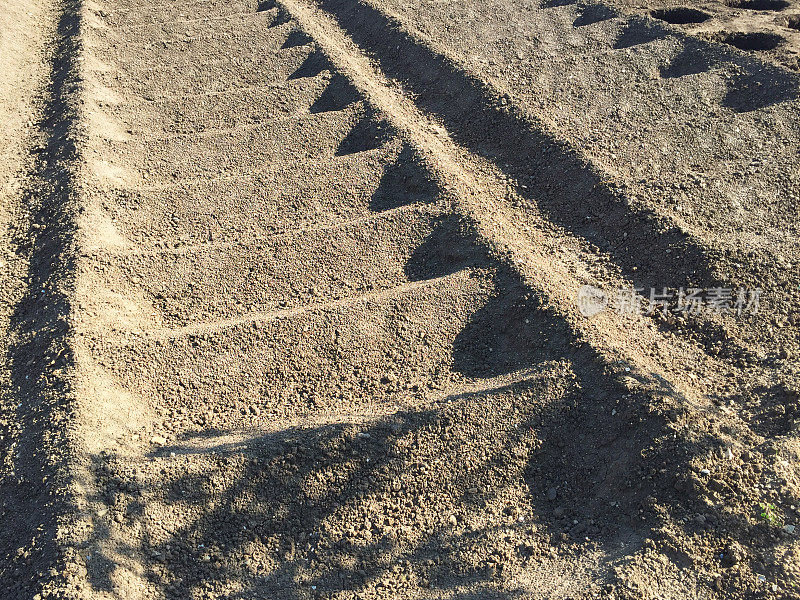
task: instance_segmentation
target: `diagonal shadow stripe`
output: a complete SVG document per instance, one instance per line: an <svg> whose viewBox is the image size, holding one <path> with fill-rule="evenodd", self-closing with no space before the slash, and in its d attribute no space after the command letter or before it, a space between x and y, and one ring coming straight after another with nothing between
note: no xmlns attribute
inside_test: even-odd
<svg viewBox="0 0 800 600"><path fill-rule="evenodd" d="M548 219L589 242L612 258L624 274L638 285L677 287L690 284L709 287L719 284L712 271L713 261L709 250L666 220L649 210L633 207L622 193L612 190L580 153L546 132L542 126L498 101L497 94L486 84L465 72L447 58L436 53L403 30L399 23L364 3L351 0L321 0L320 5L335 18L342 29L375 60L389 77L400 81L413 96L419 108L443 121L456 142L492 162L524 187L516 191L537 206Z"/></svg>

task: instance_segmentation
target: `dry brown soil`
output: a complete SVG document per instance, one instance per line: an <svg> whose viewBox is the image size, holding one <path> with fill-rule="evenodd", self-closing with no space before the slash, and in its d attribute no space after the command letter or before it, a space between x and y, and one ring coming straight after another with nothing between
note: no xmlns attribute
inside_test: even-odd
<svg viewBox="0 0 800 600"><path fill-rule="evenodd" d="M0 175L0 392L0 597L11 599L630 599L800 599L800 190L799 5L793 0L689 4L578 3L570 0L454 2L431 0L9 0L0 20ZM649 288L702 290L761 290L759 310L647 311ZM617 310L616 290L642 287L635 314ZM585 312L585 285L613 300L595 315Z"/></svg>

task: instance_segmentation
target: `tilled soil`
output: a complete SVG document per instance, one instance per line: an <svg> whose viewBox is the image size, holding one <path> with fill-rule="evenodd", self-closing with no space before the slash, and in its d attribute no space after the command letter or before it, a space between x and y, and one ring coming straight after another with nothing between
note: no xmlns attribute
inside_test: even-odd
<svg viewBox="0 0 800 600"><path fill-rule="evenodd" d="M497 1L483 4L341 0L147 2L143 0L69 1L20 7L1 32L21 49L0 79L0 91L20 101L4 105L3 266L3 362L0 577L7 598L800 598L800 545L794 528L800 512L798 247L798 101L787 49L761 59L708 31L681 31L692 19L643 7ZM645 306L650 288L762 289L759 312L586 311L578 293L588 285L597 293L638 285Z"/></svg>
<svg viewBox="0 0 800 600"><path fill-rule="evenodd" d="M644 3L634 8L623 3L613 3L622 10L641 14L645 8L651 17L706 40L723 43L771 62L795 70L800 70L800 5L789 0L725 0L709 2L686 4L675 2Z"/></svg>

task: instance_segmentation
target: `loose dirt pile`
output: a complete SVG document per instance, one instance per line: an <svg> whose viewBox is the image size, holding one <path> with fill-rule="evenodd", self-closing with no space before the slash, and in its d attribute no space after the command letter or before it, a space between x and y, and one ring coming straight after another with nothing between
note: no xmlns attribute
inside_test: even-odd
<svg viewBox="0 0 800 600"><path fill-rule="evenodd" d="M769 54L772 64L737 49L751 41L714 43L728 9L710 7L620 7L506 0L479 4L340 0L146 2L142 0L87 1L16 9L41 27L2 23L19 52L0 79L9 126L4 133L3 247L3 370L0 577L8 598L800 598L800 438L800 380L798 87L788 51ZM645 297L621 307L617 291L633 286ZM687 310L686 294L698 287L703 311ZM700 10L717 15L687 36Z"/></svg>

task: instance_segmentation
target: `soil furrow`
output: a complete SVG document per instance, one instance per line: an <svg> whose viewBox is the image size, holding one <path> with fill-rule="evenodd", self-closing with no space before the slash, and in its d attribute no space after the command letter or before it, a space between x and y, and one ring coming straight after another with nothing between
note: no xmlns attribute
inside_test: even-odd
<svg viewBox="0 0 800 600"><path fill-rule="evenodd" d="M773 596L788 589L799 548L790 529L775 526L796 518L797 388L791 387L791 360L768 357L752 339L766 321L711 313L688 317L657 310L615 311L610 290L634 285L709 288L754 283L730 275L731 254L717 238L632 194L584 139L557 125L565 96L538 104L464 54L464 43L506 30L473 19L501 13L517 0L499 0L479 9L446 4L421 14L394 0L207 0L156 4L138 0L95 0L62 4L49 42L53 52L41 75L41 114L20 200L19 282L9 319L4 376L1 491L4 535L0 576L14 598L159 599L288 598L702 598L728 590L735 600L753 597L767 571ZM543 61L595 60L615 83L614 68L653 63L668 46L672 61L659 75L666 85L698 75L680 53L718 51L667 26L603 4L529 7L506 21L546 23L516 32ZM726 101L742 112L764 108L760 90L732 99ZM587 315L585 290L606 304ZM748 508L775 499L759 521ZM434 28L450 15L461 34ZM773 105L791 95L772 81ZM717 54L750 69L735 51ZM648 82L649 103L661 92Z"/></svg>

